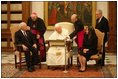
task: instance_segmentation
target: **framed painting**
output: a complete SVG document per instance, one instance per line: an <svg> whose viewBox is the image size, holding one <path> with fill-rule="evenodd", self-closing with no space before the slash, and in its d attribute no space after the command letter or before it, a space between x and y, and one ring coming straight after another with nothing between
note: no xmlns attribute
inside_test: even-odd
<svg viewBox="0 0 118 79"><path fill-rule="evenodd" d="M78 19L79 17L83 22L86 27L86 25L89 26L94 26L95 24L95 17L96 3L91 1L60 1L62 2L58 1L51 1L47 2L44 2L44 10L45 10L44 12L45 16L44 14L45 18L45 22L48 30L53 30L55 24L59 22L70 22L71 15L73 14L77 14L78 15Z"/></svg>

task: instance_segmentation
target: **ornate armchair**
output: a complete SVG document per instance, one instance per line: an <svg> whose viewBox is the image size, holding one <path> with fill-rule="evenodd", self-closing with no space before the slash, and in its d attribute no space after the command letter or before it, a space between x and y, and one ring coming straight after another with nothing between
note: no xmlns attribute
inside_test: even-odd
<svg viewBox="0 0 118 79"><path fill-rule="evenodd" d="M67 29L69 32L69 34L73 32L74 28L75 29L73 24L69 22L58 22L60 23L55 23L61 26L63 28Z"/></svg>
<svg viewBox="0 0 118 79"><path fill-rule="evenodd" d="M11 26L10 28L11 34L13 45L14 54L15 60L15 67L16 69L19 65L19 70L21 70L22 66L22 64L26 62L25 59L24 52L22 50L22 46L20 45L16 45L14 44L15 40L15 32L17 32L20 28L20 26ZM40 64L39 66L41 69L41 63L38 64ZM39 51L39 53L40 53L40 52Z"/></svg>
<svg viewBox="0 0 118 79"><path fill-rule="evenodd" d="M98 60L102 59L100 60L102 60L103 48L103 43L104 33L101 32L97 29L95 29L95 32L98 38L98 46L97 50L98 48L98 53L96 55L92 55L90 59L91 60L95 60L97 64ZM101 65L102 68L102 61L100 65Z"/></svg>
<svg viewBox="0 0 118 79"><path fill-rule="evenodd" d="M69 41L59 40L48 40L48 44L49 48L47 52L47 62L46 60L48 67L51 66L65 65L66 65L70 66L69 57L71 56L69 56L71 52L67 50L69 50ZM66 54L66 58L65 56Z"/></svg>

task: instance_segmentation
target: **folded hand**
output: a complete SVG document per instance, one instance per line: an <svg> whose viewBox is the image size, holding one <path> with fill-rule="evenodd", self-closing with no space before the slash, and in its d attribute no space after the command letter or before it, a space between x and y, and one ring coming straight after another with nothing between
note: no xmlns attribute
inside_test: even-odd
<svg viewBox="0 0 118 79"><path fill-rule="evenodd" d="M37 33L37 39L41 38L40 37L39 33L38 35Z"/></svg>
<svg viewBox="0 0 118 79"><path fill-rule="evenodd" d="M88 49L83 49L83 53L88 53L86 52L90 50Z"/></svg>
<svg viewBox="0 0 118 79"><path fill-rule="evenodd" d="M24 45L22 45L23 50L26 51L28 48Z"/></svg>
<svg viewBox="0 0 118 79"><path fill-rule="evenodd" d="M35 44L32 46L35 48L37 48L37 45Z"/></svg>

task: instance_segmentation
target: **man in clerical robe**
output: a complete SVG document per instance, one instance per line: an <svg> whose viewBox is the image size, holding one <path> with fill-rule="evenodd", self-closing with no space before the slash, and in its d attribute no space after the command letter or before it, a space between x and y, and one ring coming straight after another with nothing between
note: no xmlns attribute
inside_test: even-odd
<svg viewBox="0 0 118 79"><path fill-rule="evenodd" d="M44 39L44 34L46 31L46 27L44 21L40 18L38 17L36 12L33 12L29 18L28 19L27 24L30 28L31 32L32 32L34 37L37 41L38 48L40 51L41 62L45 62L46 60L46 49Z"/></svg>
<svg viewBox="0 0 118 79"><path fill-rule="evenodd" d="M53 66L53 70L54 69L61 65L62 66L63 65L64 67L65 63L65 48L63 45L62 47L58 46L54 47L52 46L53 47L50 46L49 50L47 52L47 60L46 61L48 66ZM65 40L66 38L69 34L68 35L68 30L63 28L57 24L56 26L55 24L55 31L50 35L49 40ZM66 58L67 60L67 57Z"/></svg>

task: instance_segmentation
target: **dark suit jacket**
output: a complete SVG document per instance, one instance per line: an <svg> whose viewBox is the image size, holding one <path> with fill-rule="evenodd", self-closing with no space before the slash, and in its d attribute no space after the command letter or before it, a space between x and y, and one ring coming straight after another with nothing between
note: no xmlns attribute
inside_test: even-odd
<svg viewBox="0 0 118 79"><path fill-rule="evenodd" d="M84 48L89 49L90 54L96 54L97 52L98 40L97 36L95 35L97 34L91 34L93 35L89 38L90 37L86 34L84 34L83 49Z"/></svg>
<svg viewBox="0 0 118 79"><path fill-rule="evenodd" d="M99 19L96 20L96 27L94 27L102 32L106 32L104 33L109 32L109 29L108 20L103 16L100 22L98 24Z"/></svg>
<svg viewBox="0 0 118 79"><path fill-rule="evenodd" d="M74 24L75 30L76 31L74 31L69 35L71 39L75 36L76 36L78 32L82 31L84 28L84 26L81 20L78 19Z"/></svg>
<svg viewBox="0 0 118 79"><path fill-rule="evenodd" d="M24 36L21 30L20 30L16 32L15 35L15 45L22 44L23 44L29 48L32 47L33 44L36 44L36 40L33 38L33 34L29 31L26 31L27 37L27 38Z"/></svg>

